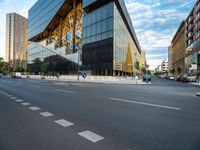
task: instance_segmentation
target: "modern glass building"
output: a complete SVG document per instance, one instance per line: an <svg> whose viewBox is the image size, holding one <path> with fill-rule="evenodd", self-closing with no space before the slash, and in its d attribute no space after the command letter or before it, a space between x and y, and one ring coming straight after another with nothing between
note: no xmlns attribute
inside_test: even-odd
<svg viewBox="0 0 200 150"><path fill-rule="evenodd" d="M123 0L56 0L58 1L51 0L47 1L43 0L38 0L34 6L29 11L29 39L30 43L28 53L28 58L30 66L30 73L33 70L31 66L35 66L35 60L40 60L42 67L45 72L55 72L71 74L69 73L75 73L78 67L83 71L89 72L93 75L101 75L120 76L131 75L137 72L137 66L138 62L141 62L141 49L138 41L130 18L124 3ZM60 58L64 64L63 67L59 68ZM52 68L52 64L57 67L53 68L56 70L48 70Z"/></svg>

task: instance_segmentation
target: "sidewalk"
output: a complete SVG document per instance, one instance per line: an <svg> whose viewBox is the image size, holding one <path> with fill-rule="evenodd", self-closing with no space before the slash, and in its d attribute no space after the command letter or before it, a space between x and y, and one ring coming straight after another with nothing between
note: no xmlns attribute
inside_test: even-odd
<svg viewBox="0 0 200 150"><path fill-rule="evenodd" d="M188 84L196 85L200 86L200 83L190 83Z"/></svg>

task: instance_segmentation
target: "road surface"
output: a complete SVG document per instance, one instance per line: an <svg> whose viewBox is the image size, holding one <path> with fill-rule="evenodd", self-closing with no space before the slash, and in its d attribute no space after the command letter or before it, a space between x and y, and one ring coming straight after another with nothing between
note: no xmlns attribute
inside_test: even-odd
<svg viewBox="0 0 200 150"><path fill-rule="evenodd" d="M200 150L200 98L195 96L195 92L199 91L200 87L174 81L163 79L154 78L151 85L130 85L108 84L82 83L74 83L51 81L24 79L0 78L0 150Z"/></svg>

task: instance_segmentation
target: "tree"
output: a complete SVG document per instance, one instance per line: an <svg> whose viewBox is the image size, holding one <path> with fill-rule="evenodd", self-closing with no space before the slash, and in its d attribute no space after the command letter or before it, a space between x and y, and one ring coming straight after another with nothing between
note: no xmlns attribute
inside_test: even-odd
<svg viewBox="0 0 200 150"><path fill-rule="evenodd" d="M41 71L44 76L47 72L47 69L48 65L46 64L42 64L40 68Z"/></svg>
<svg viewBox="0 0 200 150"><path fill-rule="evenodd" d="M176 70L178 74L178 76L182 73L182 69L179 67L178 66Z"/></svg>
<svg viewBox="0 0 200 150"><path fill-rule="evenodd" d="M176 71L175 68L172 68L170 71L170 73L174 75Z"/></svg>
<svg viewBox="0 0 200 150"><path fill-rule="evenodd" d="M40 58L35 58L37 59L33 60L33 63L28 65L28 71L36 74L36 75L39 74L40 70L41 71L42 60L41 62Z"/></svg>
<svg viewBox="0 0 200 150"><path fill-rule="evenodd" d="M2 57L0 57L0 73L3 73L4 61Z"/></svg>
<svg viewBox="0 0 200 150"><path fill-rule="evenodd" d="M15 72L24 72L25 70L22 66L18 66L15 70Z"/></svg>
<svg viewBox="0 0 200 150"><path fill-rule="evenodd" d="M154 74L155 76L159 76L163 73L159 72L155 72Z"/></svg>
<svg viewBox="0 0 200 150"><path fill-rule="evenodd" d="M8 74L12 72L13 70L13 69L8 62L4 62L3 70L3 74Z"/></svg>
<svg viewBox="0 0 200 150"><path fill-rule="evenodd" d="M147 72L146 68L144 66L141 70L143 74L146 74Z"/></svg>
<svg viewBox="0 0 200 150"><path fill-rule="evenodd" d="M137 60L136 63L136 68L140 73L141 69L140 62Z"/></svg>
<svg viewBox="0 0 200 150"><path fill-rule="evenodd" d="M151 75L151 71L149 69L147 72L148 75Z"/></svg>

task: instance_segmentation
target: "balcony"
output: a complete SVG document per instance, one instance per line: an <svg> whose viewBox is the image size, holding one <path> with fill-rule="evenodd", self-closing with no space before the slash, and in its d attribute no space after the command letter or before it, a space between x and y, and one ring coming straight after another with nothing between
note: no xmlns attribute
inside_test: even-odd
<svg viewBox="0 0 200 150"><path fill-rule="evenodd" d="M200 25L197 25L197 31L200 30Z"/></svg>
<svg viewBox="0 0 200 150"><path fill-rule="evenodd" d="M194 33L195 32L189 32L187 36L188 38L189 40L189 38L193 37Z"/></svg>
<svg viewBox="0 0 200 150"><path fill-rule="evenodd" d="M188 33L193 30L194 25L190 24L188 27L187 33L188 31Z"/></svg>
<svg viewBox="0 0 200 150"><path fill-rule="evenodd" d="M200 2L199 2L196 7L196 12L197 14L200 10Z"/></svg>
<svg viewBox="0 0 200 150"><path fill-rule="evenodd" d="M197 23L200 19L200 11L197 15L196 20Z"/></svg>
<svg viewBox="0 0 200 150"><path fill-rule="evenodd" d="M192 16L190 16L187 22L188 25L191 24L192 20L193 22L194 17Z"/></svg>

